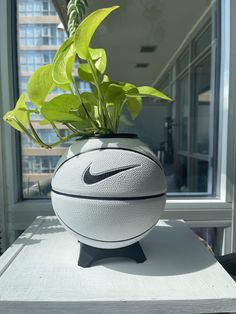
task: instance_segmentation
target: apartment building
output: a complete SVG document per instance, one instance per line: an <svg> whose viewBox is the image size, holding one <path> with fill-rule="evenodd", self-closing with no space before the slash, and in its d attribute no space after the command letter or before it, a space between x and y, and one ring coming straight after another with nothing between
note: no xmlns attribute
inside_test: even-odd
<svg viewBox="0 0 236 314"><path fill-rule="evenodd" d="M67 35L63 27L51 0L38 0L34 1L26 0L17 0L18 18L18 69L19 87L20 93L27 91L27 83L30 76L37 68L43 65L51 63L58 48L67 37ZM24 134L21 138L22 159L23 195L25 198L34 197L47 197L50 190L50 179L59 158L70 143L64 144L59 147L49 150L34 145ZM57 137L53 130L47 125L40 125L35 117L34 125L43 141L47 143L56 141ZM77 77L80 92L90 90L88 83L79 81ZM52 97L63 92L59 88L54 88ZM61 134L65 136L68 131L62 127Z"/></svg>

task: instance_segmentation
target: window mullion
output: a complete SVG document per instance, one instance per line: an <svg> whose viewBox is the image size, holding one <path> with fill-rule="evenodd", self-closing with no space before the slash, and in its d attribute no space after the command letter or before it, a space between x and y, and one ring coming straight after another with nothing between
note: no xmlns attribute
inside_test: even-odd
<svg viewBox="0 0 236 314"><path fill-rule="evenodd" d="M0 39L1 37L0 46L1 51L0 58L0 81L1 83L0 98L1 107L0 112L1 117L6 112L10 110L15 102L17 90L16 73L16 54L15 56L16 49L15 45L16 41L14 37L15 31L15 22L14 18L15 6L15 1L3 0L0 3ZM2 154L0 155L2 168L1 177L1 182L3 182L2 191L0 198L1 209L5 218L6 238L6 244L11 243L14 239L14 231L12 227L12 211L13 205L19 198L19 186L20 182L18 161L19 151L19 146L16 135L16 132L5 123L1 123L1 134L0 147Z"/></svg>

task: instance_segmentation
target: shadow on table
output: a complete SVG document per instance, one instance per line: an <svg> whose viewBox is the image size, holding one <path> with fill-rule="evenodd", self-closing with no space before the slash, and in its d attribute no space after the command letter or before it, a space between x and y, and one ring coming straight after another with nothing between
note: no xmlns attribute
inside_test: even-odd
<svg viewBox="0 0 236 314"><path fill-rule="evenodd" d="M171 222L164 226L157 226L143 239L140 242L147 259L144 263L138 264L131 260L122 258L116 259L113 258L101 261L96 265L102 265L105 267L119 272L136 275L151 276L169 276L178 275L196 272L209 267L215 263L216 263L214 256L210 254L204 246L188 228L183 228L183 223L181 222L174 223L174 227Z"/></svg>
<svg viewBox="0 0 236 314"><path fill-rule="evenodd" d="M53 233L66 232L65 228L58 222L55 225L55 219L50 219L48 217L44 225L40 225L37 223L32 223L30 226L27 230L27 233L25 230L17 239L17 244L24 244L25 246L37 244L44 240L41 236L44 235ZM33 233L31 238L31 229Z"/></svg>

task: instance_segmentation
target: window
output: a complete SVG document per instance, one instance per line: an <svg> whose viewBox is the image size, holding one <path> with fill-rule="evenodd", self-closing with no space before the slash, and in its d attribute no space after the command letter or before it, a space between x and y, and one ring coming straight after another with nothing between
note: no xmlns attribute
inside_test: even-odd
<svg viewBox="0 0 236 314"><path fill-rule="evenodd" d="M26 50L28 51L21 50L19 53L19 58L20 72L25 74L26 76L28 71L29 73L28 75L32 74L39 66L50 63L52 62L55 52L55 50L42 50L38 51L32 50ZM20 81L20 83L24 80L23 76ZM25 81L27 85L27 77Z"/></svg>
<svg viewBox="0 0 236 314"><path fill-rule="evenodd" d="M18 0L17 1L19 15L18 20L18 37L19 35L18 46L19 74L19 85L20 93L27 92L27 83L30 76L37 68L45 64L51 63L58 47L65 40L66 36L65 32L57 28L59 21L58 17L53 23L50 15L54 15L55 10L51 1L31 0L32 1ZM65 143L58 149L56 149L51 153L37 147L26 138L23 134L21 138L22 156L22 190L23 198L39 198L49 197L49 193L39 190L37 195L37 187L42 186L43 182L48 182L49 188L51 175L61 154L62 154L70 143ZM57 135L47 125L43 126L38 123L38 117L35 116L34 126L37 128L39 135L44 142L57 142ZM30 19L21 21L21 16L25 16L29 17L37 15L43 17L42 23L35 23ZM90 91L90 84L80 81L76 79L81 92ZM54 88L53 93L55 96L63 92L58 88ZM69 131L61 129L62 134ZM29 102L28 106L33 106ZM33 113L30 117L33 118Z"/></svg>
<svg viewBox="0 0 236 314"><path fill-rule="evenodd" d="M42 4L42 9L43 15L49 15L49 2L47 1L43 1Z"/></svg>
<svg viewBox="0 0 236 314"><path fill-rule="evenodd" d="M49 15L51 16L56 15L56 12L52 2L52 0L33 0L35 1L29 0L23 0L19 3L18 8L19 6L19 15L22 16L34 16Z"/></svg>
<svg viewBox="0 0 236 314"><path fill-rule="evenodd" d="M31 24L30 20L28 24L20 24L19 27L19 46L23 48L25 46L43 46L41 45L48 46L57 46L52 48L55 50L57 49L56 47L60 45L66 38L66 34L61 29L60 31L57 27L58 23L57 19L54 24Z"/></svg>
<svg viewBox="0 0 236 314"><path fill-rule="evenodd" d="M155 87L164 91L174 99L174 103L170 105L154 100L144 100L144 110L143 115L135 121L130 129L135 127L137 132L144 141L148 143L161 160L164 167L167 178L168 192L169 196L178 195L213 195L215 191L214 187L216 183L214 180L213 174L217 165L217 156L212 153L216 151L216 143L214 139L217 137L217 132L213 127L213 119L217 119L215 112L218 107L217 98L213 99L212 95L217 93L214 83L219 79L213 75L217 72L215 69L219 63L215 58L215 51L217 49L217 38L211 34L218 34L213 30L212 17L204 25L200 24L197 30L191 34L191 39L188 40L180 51L176 54L171 63L156 81ZM144 131L144 125L149 125L149 130Z"/></svg>
<svg viewBox="0 0 236 314"><path fill-rule="evenodd" d="M144 99L143 111L136 121L132 121L127 117L131 126L121 125L121 131L136 132L153 150L160 159L165 169L169 196L181 195L202 196L213 196L216 192L216 181L213 174L217 171L217 154L212 154L216 152L217 143L215 139L218 133L213 128L213 120L218 118L215 113L218 107L217 98L211 96L217 92L214 84L219 78L215 76L217 64L216 55L217 43L216 19L217 11L214 7L196 5L189 10L189 25L181 30L182 34L178 44L174 44L171 48L163 44L163 53L159 44L156 55L165 53L165 49L170 49L169 53L172 57L172 61L155 81L155 87L164 91L174 99L174 103L169 105L152 99ZM55 49L65 38L65 33L57 29L57 24L47 24L45 19L43 24L34 24L30 22L26 24L19 24L19 42L20 78L20 86L25 88L26 76L31 74L37 67L52 61ZM90 90L89 83L80 81L79 86L80 91ZM42 1L41 16L49 9L49 1ZM43 137L44 131L56 137L54 133L45 127L45 129L39 130ZM192 30L193 23L191 19L195 18L196 29ZM18 0L19 11L24 0ZM186 41L186 34L191 30L191 35ZM54 91L55 95L61 92L57 87ZM42 45L48 50L37 50ZM177 46L185 40L180 50ZM168 41L173 41L171 32ZM23 47L36 47L29 50ZM163 57L163 65L167 60ZM143 68L136 71L145 71ZM31 5L38 1L34 0ZM171 14L166 11L166 15ZM174 52L178 48L178 53Z"/></svg>

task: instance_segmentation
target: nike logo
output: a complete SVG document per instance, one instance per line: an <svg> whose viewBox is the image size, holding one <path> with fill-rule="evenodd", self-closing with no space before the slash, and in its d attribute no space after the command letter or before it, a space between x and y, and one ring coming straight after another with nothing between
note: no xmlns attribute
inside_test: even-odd
<svg viewBox="0 0 236 314"><path fill-rule="evenodd" d="M141 166L142 165L138 165L128 166L120 168L97 174L91 174L90 170L91 166L91 163L86 170L83 176L83 181L87 184L94 184L106 179L117 174L128 170L134 168Z"/></svg>

